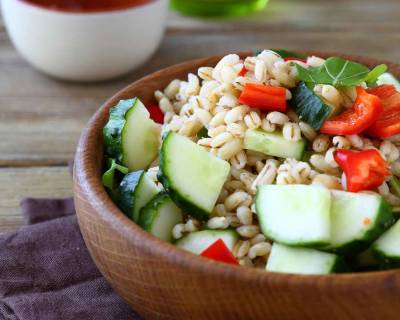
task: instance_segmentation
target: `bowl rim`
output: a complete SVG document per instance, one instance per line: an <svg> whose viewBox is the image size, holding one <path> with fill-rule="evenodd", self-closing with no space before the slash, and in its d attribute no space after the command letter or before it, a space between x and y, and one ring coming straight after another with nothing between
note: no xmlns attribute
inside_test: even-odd
<svg viewBox="0 0 400 320"><path fill-rule="evenodd" d="M22 6L30 7L40 11L62 15L79 16L93 16L120 13L143 8L151 5L158 2L167 0L149 0L145 2L138 4L134 4L123 6L118 6L108 9L95 9L84 11L72 10L64 9L53 7L46 6L35 2L22 0L7 0L8 1L14 1ZM6 0L0 0L5 2Z"/></svg>
<svg viewBox="0 0 400 320"><path fill-rule="evenodd" d="M263 269L251 268L244 268L211 260L185 251L159 239L145 231L123 214L107 193L101 182L101 177L97 175L95 167L92 165L96 158L96 149L94 144L98 142L99 132L102 128L102 121L109 108L119 101L129 89L139 85L143 81L162 76L166 72L179 68L187 68L192 64L200 64L210 59L220 59L225 55L215 55L210 57L192 60L177 64L154 72L128 85L106 101L92 116L84 130L79 141L74 164L74 184L78 184L81 190L92 207L105 222L118 233L122 233L129 242L134 242L139 250L151 251L157 256L167 260L172 264L178 264L182 267L186 267L199 272L206 270L224 276L228 274L233 278L239 278L251 282L267 282L271 284L288 283L295 285L312 286L316 281L325 285L339 287L345 289L348 285L348 281L352 281L352 286L365 286L366 280L372 286L377 283L387 282L400 275L400 269L377 271L342 273L326 275L307 275L267 272ZM293 50L295 52L325 57L330 56L341 56L351 60L376 64L386 63L392 71L400 75L400 65L386 61L354 55L350 55L332 52L305 51ZM242 52L240 56L248 56L251 52Z"/></svg>

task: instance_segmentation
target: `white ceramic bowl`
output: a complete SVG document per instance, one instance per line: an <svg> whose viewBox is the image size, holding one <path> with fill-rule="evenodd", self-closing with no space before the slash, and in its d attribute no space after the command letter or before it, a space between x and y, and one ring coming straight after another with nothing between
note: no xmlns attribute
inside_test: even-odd
<svg viewBox="0 0 400 320"><path fill-rule="evenodd" d="M55 77L67 80L78 81L99 81L117 77L130 71L142 64L153 54L160 44L164 32L167 8L167 0L155 0L146 4L133 7L127 9L102 12L75 13L44 8L18 0L1 0L2 11L6 26L11 39L15 46L24 58L41 71Z"/></svg>

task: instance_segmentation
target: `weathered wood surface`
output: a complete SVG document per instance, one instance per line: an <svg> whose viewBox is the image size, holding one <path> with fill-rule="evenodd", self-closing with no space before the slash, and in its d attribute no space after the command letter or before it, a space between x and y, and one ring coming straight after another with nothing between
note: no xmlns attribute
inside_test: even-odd
<svg viewBox="0 0 400 320"><path fill-rule="evenodd" d="M114 81L96 84L77 84L58 81L47 77L32 69L17 53L13 48L0 17L0 167L9 167L0 171L0 188L9 190L0 194L0 230L13 229L21 222L17 199L27 195L38 196L44 194L48 196L58 196L71 194L70 183L67 179L58 179L59 171L53 169L46 172L48 183L41 183L36 176L27 173L38 169L18 169L18 167L65 166L73 156L77 140L82 129L90 116L105 99L127 84L144 75L165 66L186 60L218 53L273 47L335 51L370 56L396 61L400 55L400 13L398 0L338 0L334 1L308 0L272 0L267 10L248 17L239 19L207 20L189 18L170 13L167 32L160 48L153 58L138 70L120 79ZM16 186L26 184L26 189L14 187L12 181ZM15 194L14 200L10 200L10 194Z"/></svg>
<svg viewBox="0 0 400 320"><path fill-rule="evenodd" d="M67 167L32 167L28 168L0 168L0 232L15 229L22 223L22 217L20 213L19 202L26 197L36 197L40 198L47 197L67 197L71 195L72 181Z"/></svg>

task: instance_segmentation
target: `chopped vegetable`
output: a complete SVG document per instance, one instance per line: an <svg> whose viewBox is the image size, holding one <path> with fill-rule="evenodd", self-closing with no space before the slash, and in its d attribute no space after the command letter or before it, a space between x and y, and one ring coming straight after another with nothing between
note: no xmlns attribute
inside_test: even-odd
<svg viewBox="0 0 400 320"><path fill-rule="evenodd" d="M129 168L130 171L134 171L146 169L154 160L158 156L159 140L159 127L150 117L149 112L137 97L129 100L121 100L117 105L110 109L109 117L109 121L103 129L103 133L106 155Z"/></svg>
<svg viewBox="0 0 400 320"><path fill-rule="evenodd" d="M333 107L324 103L324 101L310 89L306 83L302 82L293 90L293 97L291 101L292 106L301 119L317 130L320 129L323 124L334 112Z"/></svg>
<svg viewBox="0 0 400 320"><path fill-rule="evenodd" d="M286 98L286 89L282 87L276 87L264 85L252 84L246 84L239 98L239 102L243 104L247 105L253 108L257 108L263 110L274 111L278 111L285 112L287 107Z"/></svg>
<svg viewBox="0 0 400 320"><path fill-rule="evenodd" d="M181 239L177 240L176 245L181 248L185 250L193 253L199 255L219 239L223 241L228 250L232 251L239 239L239 237L236 231L232 229L227 229L223 230L209 230L195 231L190 233L186 235Z"/></svg>
<svg viewBox="0 0 400 320"><path fill-rule="evenodd" d="M285 60L283 61L297 61L301 62L306 63L308 62L306 60L294 57L287 57L283 59Z"/></svg>
<svg viewBox="0 0 400 320"><path fill-rule="evenodd" d="M398 79L392 74L388 72L387 72L378 77L377 81L376 79L376 84L379 85L389 84L390 85L394 85L397 91L400 91L400 83Z"/></svg>
<svg viewBox="0 0 400 320"><path fill-rule="evenodd" d="M383 110L381 99L374 95L367 93L362 87L357 87L357 98L352 108L325 122L322 126L320 132L325 134L338 135L346 135L359 134L374 124L380 116Z"/></svg>
<svg viewBox="0 0 400 320"><path fill-rule="evenodd" d="M329 244L331 223L330 220L331 195L328 189L322 188L317 186L299 185L262 185L258 187L256 198L256 210L262 232L268 238L283 244L295 246L319 247Z"/></svg>
<svg viewBox="0 0 400 320"><path fill-rule="evenodd" d="M245 67L244 65L242 69L239 73L239 76L245 76L248 71Z"/></svg>
<svg viewBox="0 0 400 320"><path fill-rule="evenodd" d="M146 206L141 209L138 223L142 228L155 236L165 241L170 242L173 240L172 231L175 225L182 222L184 217L182 211L177 207L168 194L164 192L160 192L148 202Z"/></svg>
<svg viewBox="0 0 400 320"><path fill-rule="evenodd" d="M278 54L283 58L296 58L304 60L307 59L307 56L297 53L293 52L283 49L273 49L271 50Z"/></svg>
<svg viewBox="0 0 400 320"><path fill-rule="evenodd" d="M370 149L361 151L355 151L339 149L334 154L335 160L343 170L346 176L347 190L351 192L357 192L365 190L373 190L382 184L390 173L386 162L378 151L374 149Z"/></svg>
<svg viewBox="0 0 400 320"><path fill-rule="evenodd" d="M322 252L313 249L305 248L296 248L283 245L275 242L272 247L271 253L265 270L272 272L290 273L299 274L311 274L315 275L322 274L328 274L340 271L344 268L344 263L340 257L335 254Z"/></svg>
<svg viewBox="0 0 400 320"><path fill-rule="evenodd" d="M230 166L228 162L214 156L188 138L171 131L164 137L160 153L160 169L158 177L165 189L180 208L200 220L207 220L213 209L230 171Z"/></svg>
<svg viewBox="0 0 400 320"><path fill-rule="evenodd" d="M129 217L136 222L140 221L139 220L140 210L160 191L155 182L151 180L147 174L143 170L139 170L141 171L132 172L126 175L121 182L118 190L119 192L119 206L124 213Z"/></svg>
<svg viewBox="0 0 400 320"><path fill-rule="evenodd" d="M372 70L371 70L364 80L369 86L374 85L379 77L386 72L387 68L388 68L386 64L381 64L377 66Z"/></svg>
<svg viewBox="0 0 400 320"><path fill-rule="evenodd" d="M367 131L367 134L374 137L384 139L395 135L400 134L400 94L393 85L382 85L377 87L369 89L368 92L369 93L376 96L380 98L383 104L383 111L380 115L378 119L371 125Z"/></svg>
<svg viewBox="0 0 400 320"><path fill-rule="evenodd" d="M386 268L391 267L400 267L400 219L387 231L372 245L372 249L374 253L376 258L380 261L382 267Z"/></svg>
<svg viewBox="0 0 400 320"><path fill-rule="evenodd" d="M389 184L392 189L393 193L396 195L400 197L400 182L398 178L394 176L392 176L389 180Z"/></svg>
<svg viewBox="0 0 400 320"><path fill-rule="evenodd" d="M163 124L164 122L164 115L163 113L157 104L149 104L147 107L148 110L150 114L150 118L156 122L160 124Z"/></svg>
<svg viewBox="0 0 400 320"><path fill-rule="evenodd" d="M332 195L331 216L331 237L330 244L324 250L332 251L337 253L346 254L356 253L367 248L371 242L375 240L395 222L391 206L386 202L382 196L378 194L356 193L334 190L330 191Z"/></svg>
<svg viewBox="0 0 400 320"><path fill-rule="evenodd" d="M123 166L116 163L115 159L108 159L108 167L107 171L103 174L102 178L102 182L104 186L108 188L109 190L113 190L115 187L115 172L118 171L125 175L129 172L128 168Z"/></svg>
<svg viewBox="0 0 400 320"><path fill-rule="evenodd" d="M358 63L336 57L329 57L321 67L310 67L306 69L298 64L296 66L298 73L298 79L308 83L317 84L329 84L335 86L354 86L363 83L370 72L368 68Z"/></svg>
<svg viewBox="0 0 400 320"><path fill-rule="evenodd" d="M381 85L376 87L367 89L367 92L373 95L375 95L379 97L380 99L384 100L391 97L397 93L398 93L394 85L388 84L384 84L386 85Z"/></svg>
<svg viewBox="0 0 400 320"><path fill-rule="evenodd" d="M244 148L250 150L260 152L270 156L274 156L282 158L294 158L298 160L302 159L305 151L306 145L306 139L301 139L298 141L292 141L286 140L283 136L281 132L266 132L260 129L251 129L246 131L244 139Z"/></svg>
<svg viewBox="0 0 400 320"><path fill-rule="evenodd" d="M239 263L225 244L223 240L219 239L215 242L204 251L201 254L201 256L209 258L218 261L230 264L238 265Z"/></svg>

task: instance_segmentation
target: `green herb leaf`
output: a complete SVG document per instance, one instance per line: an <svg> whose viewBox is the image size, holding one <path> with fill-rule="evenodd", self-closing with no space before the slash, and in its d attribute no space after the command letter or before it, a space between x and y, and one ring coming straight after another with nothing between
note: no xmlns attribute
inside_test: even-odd
<svg viewBox="0 0 400 320"><path fill-rule="evenodd" d="M368 68L358 63L336 57L332 57L327 59L323 65L319 67L311 67L306 69L296 64L299 80L309 83L316 84L329 84L335 86L353 86L358 85L363 82L370 71Z"/></svg>
<svg viewBox="0 0 400 320"><path fill-rule="evenodd" d="M203 126L197 134L197 138L201 139L204 138L209 138L208 131L208 129L207 128Z"/></svg>
<svg viewBox="0 0 400 320"><path fill-rule="evenodd" d="M304 55L293 52L283 49L270 49L280 55L283 58L292 58L305 59L308 58Z"/></svg>
<svg viewBox="0 0 400 320"><path fill-rule="evenodd" d="M379 77L380 76L387 71L388 68L386 64L380 64L370 71L366 77L365 80L367 82L368 86L372 86L376 84L376 81Z"/></svg>
<svg viewBox="0 0 400 320"><path fill-rule="evenodd" d="M115 159L108 159L108 170L103 174L102 178L102 182L104 186L111 190L115 189L114 188L114 182L115 172L116 170L122 173L122 174L126 174L130 171L129 170L128 168L123 166L116 163Z"/></svg>
<svg viewBox="0 0 400 320"><path fill-rule="evenodd" d="M292 63L291 65L296 67L298 74L297 78L302 81L309 84L316 85L317 83L317 78L314 78L315 72L318 68L310 67L307 69L303 67L296 63Z"/></svg>

